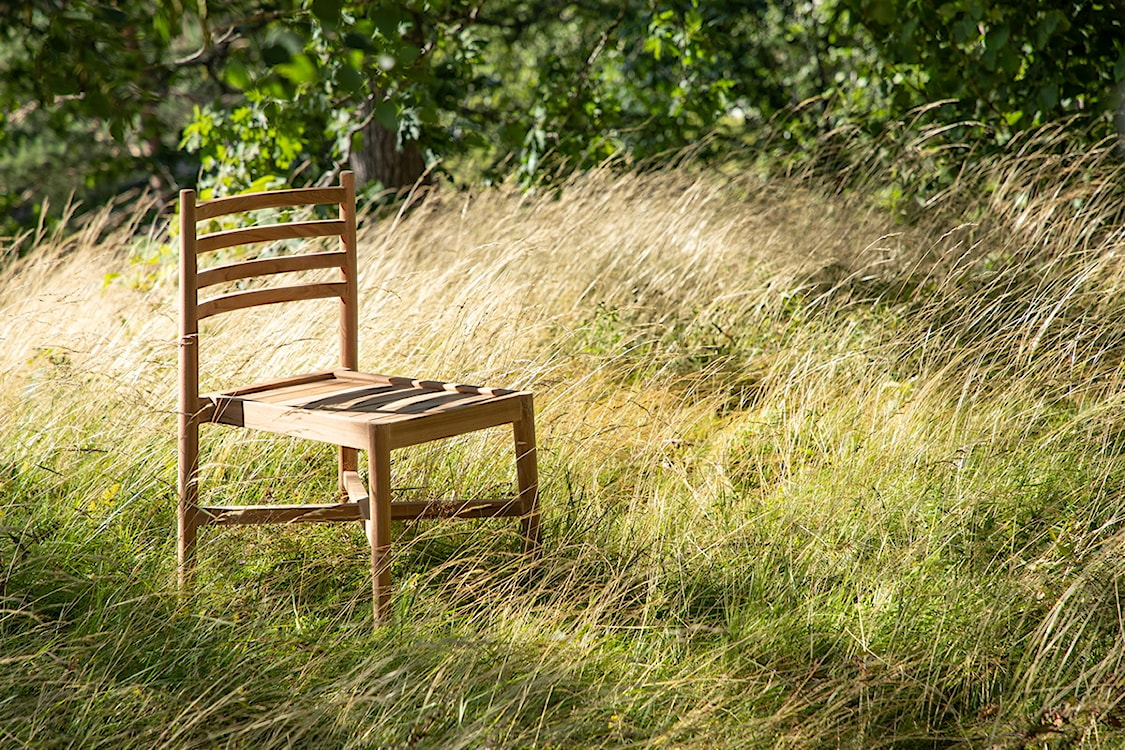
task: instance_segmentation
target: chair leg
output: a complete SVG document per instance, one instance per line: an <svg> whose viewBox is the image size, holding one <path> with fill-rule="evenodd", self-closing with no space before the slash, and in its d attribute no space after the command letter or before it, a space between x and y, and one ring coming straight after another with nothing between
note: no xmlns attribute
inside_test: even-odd
<svg viewBox="0 0 1125 750"><path fill-rule="evenodd" d="M194 566L198 521L198 477L199 465L198 458L199 424L193 415L181 414L179 431L177 531L178 584L181 589L186 588L190 583Z"/></svg>
<svg viewBox="0 0 1125 750"><path fill-rule="evenodd" d="M338 446L338 479L339 491L342 497L346 499L349 494L345 479L345 472L353 472L358 470L358 453L357 449ZM360 525L366 529L366 520L360 519Z"/></svg>
<svg viewBox="0 0 1125 750"><path fill-rule="evenodd" d="M524 538L524 551L529 554L538 554L541 546L541 520L538 499L538 478L536 440L532 401L530 397L524 401L521 410L521 419L513 423L513 430L519 498L522 516L521 521L521 532Z"/></svg>
<svg viewBox="0 0 1125 750"><path fill-rule="evenodd" d="M384 431L374 428L368 451L370 494L370 518L365 522L367 534L371 549L371 565L373 585L373 611L376 624L389 622L391 611L390 605L391 591L390 546L391 510L390 452Z"/></svg>
<svg viewBox="0 0 1125 750"><path fill-rule="evenodd" d="M338 448L338 465L339 487L341 494L346 495L347 491L344 478L345 472L352 471L356 471L358 467L358 451L353 448L341 447Z"/></svg>

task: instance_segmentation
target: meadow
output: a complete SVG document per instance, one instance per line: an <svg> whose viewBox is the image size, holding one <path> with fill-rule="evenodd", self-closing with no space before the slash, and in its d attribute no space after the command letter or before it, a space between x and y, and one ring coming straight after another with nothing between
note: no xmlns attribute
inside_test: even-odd
<svg viewBox="0 0 1125 750"><path fill-rule="evenodd" d="M95 748L1105 748L1125 745L1125 502L1125 204L1115 147L1071 150L1060 133L1013 143L1003 157L973 163L904 220L884 182L853 179L847 191L825 174L766 175L752 168L596 171L573 177L557 191L431 189L407 210L369 213L360 226L362 369L532 389L536 394L545 547L539 559L523 558L513 520L403 523L394 528L394 623L373 628L365 537L352 526L240 528L203 535L198 585L180 597L175 588L176 275L167 224L94 211L82 232L37 234L34 251L0 273L0 747ZM310 302L205 328L204 369L213 384L332 365L333 311ZM332 493L335 480L331 447L205 430L203 471L208 492L239 503ZM400 454L393 483L405 495L474 497L510 484L506 434L482 434Z"/></svg>

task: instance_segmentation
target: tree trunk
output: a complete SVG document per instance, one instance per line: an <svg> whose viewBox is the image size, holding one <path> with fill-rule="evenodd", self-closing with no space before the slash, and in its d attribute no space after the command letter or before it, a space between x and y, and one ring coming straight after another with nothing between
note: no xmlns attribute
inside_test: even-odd
<svg viewBox="0 0 1125 750"><path fill-rule="evenodd" d="M362 130L362 140L360 146L349 154L350 167L355 172L357 183L361 185L377 182L390 190L413 185L425 172L425 164L421 151L416 142L408 142L399 147L397 133L388 129L373 116ZM369 116L371 105L370 99L361 110L361 115L365 118Z"/></svg>

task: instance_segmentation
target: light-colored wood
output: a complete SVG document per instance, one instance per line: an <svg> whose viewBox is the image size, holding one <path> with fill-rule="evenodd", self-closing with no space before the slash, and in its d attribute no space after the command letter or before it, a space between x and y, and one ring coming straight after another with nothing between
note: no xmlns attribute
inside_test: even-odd
<svg viewBox="0 0 1125 750"><path fill-rule="evenodd" d="M227 294L212 298L198 305L198 319L202 320L217 314L263 305L326 298L339 297L344 293L343 284L336 282L326 283L290 285Z"/></svg>
<svg viewBox="0 0 1125 750"><path fill-rule="evenodd" d="M365 520L370 519L370 496L357 470L346 470L341 473L341 483L350 503L356 504L359 509L361 519Z"/></svg>
<svg viewBox="0 0 1125 750"><path fill-rule="evenodd" d="M264 389L242 396L210 394L215 406L213 421L220 423L331 443L355 449L366 449L368 441L367 426L380 425L387 427L390 447L395 449L516 422L524 414L526 394L516 393L494 397L400 387L393 392L366 392L345 379L338 391L322 380L298 384L281 398L274 390Z"/></svg>
<svg viewBox="0 0 1125 750"><path fill-rule="evenodd" d="M181 191L181 236L184 247L193 249L181 252L180 265L180 314L178 424L178 466L177 539L178 577L181 587L186 586L191 576L197 535L199 417L200 405L198 382L199 361L196 276L198 259L193 251L196 231L195 192L191 190Z"/></svg>
<svg viewBox="0 0 1125 750"><path fill-rule="evenodd" d="M390 447L387 442L385 430L379 426L371 429L370 446L368 450L369 478L371 486L371 512L366 524L367 534L371 551L371 562L374 618L376 622L388 622L391 614L391 557L390 553L391 509Z"/></svg>
<svg viewBox="0 0 1125 750"><path fill-rule="evenodd" d="M181 191L181 315L179 409L178 546L181 585L188 584L199 527L273 523L362 522L370 545L374 620L386 622L391 614L391 523L396 519L520 517L527 551L538 550L540 534L534 416L531 393L434 380L363 373L358 370L358 275L354 176L345 171L338 187L273 191L197 203L194 191ZM203 395L199 394L199 320L260 305L334 297L339 299L339 366L337 370L293 375ZM275 504L244 506L199 506L199 427L205 421L338 445L338 482L341 502L318 504ZM514 439L517 493L509 498L467 501L393 501L391 482L391 454L394 449L510 424ZM199 255L230 246L292 238L334 237L339 239L339 249L247 260L199 270ZM267 208L287 208L316 204L336 204L338 219L236 227L197 237L199 222ZM336 269L337 279L285 286L276 283L277 274ZM271 281L271 285L199 299L199 289L240 280ZM359 475L359 451L367 452L368 484Z"/></svg>
<svg viewBox="0 0 1125 750"><path fill-rule="evenodd" d="M303 255L285 256L253 260L230 264L201 271L197 275L197 288L201 289L215 284L262 276L321 269L342 268L347 259L347 253L335 251Z"/></svg>
<svg viewBox="0 0 1125 750"><path fill-rule="evenodd" d="M533 397L529 394L521 396L520 403L521 414L519 419L513 422L513 435L516 460L519 510L522 515L521 526L526 552L538 554L541 544L541 532L540 513L538 505L538 475L536 437L535 433Z"/></svg>
<svg viewBox="0 0 1125 750"><path fill-rule="evenodd" d="M347 261L341 266L341 277L346 286L344 294L341 298L339 312L339 366L346 371L358 371L358 336L359 324L358 281L358 250L356 237L355 174L349 171L341 175L341 182L345 195L340 203L339 216L346 226L341 236L341 244ZM351 491L346 487L345 475L358 470L358 453L356 449L340 445L338 452L338 469L343 490L350 495Z"/></svg>
<svg viewBox="0 0 1125 750"><path fill-rule="evenodd" d="M314 408L319 405L329 406L329 401L333 404L345 402L365 386L342 386L337 380L327 380L287 386L253 394L251 400L292 405L302 408Z"/></svg>
<svg viewBox="0 0 1125 750"><path fill-rule="evenodd" d="M467 407L443 412L429 413L399 420L390 427L392 446L397 449L510 423L519 410L518 401L510 397L503 397L480 405L476 408Z"/></svg>
<svg viewBox="0 0 1125 750"><path fill-rule="evenodd" d="M227 248L257 243L296 239L337 236L345 229L344 222L337 220L320 220L268 225L226 230L198 236L196 242L196 252L200 254Z"/></svg>
<svg viewBox="0 0 1125 750"><path fill-rule="evenodd" d="M274 524L317 522L357 521L362 519L361 508L357 503L348 502L328 504L276 504L249 506L206 506L199 509L201 515L207 524L220 525Z"/></svg>
<svg viewBox="0 0 1125 750"><path fill-rule="evenodd" d="M496 396L519 394L524 392L500 388L486 387L433 380L416 379L398 376L389 376L369 373L344 371L334 373L339 380L353 380L359 382L364 382L414 387L429 390L437 390L468 394L474 394Z"/></svg>
<svg viewBox="0 0 1125 750"><path fill-rule="evenodd" d="M340 202L339 216L345 230L341 233L341 243L347 259L341 270L341 277L345 287L340 303L339 344L339 359L340 367L352 371L358 370L358 253L356 235L355 180L354 173L348 171L341 176L341 182L345 195Z"/></svg>
<svg viewBox="0 0 1125 750"><path fill-rule="evenodd" d="M272 433L322 442L355 449L367 449L369 442L369 425L359 422L283 405L263 403L253 400L216 398L214 422L232 426L259 430Z"/></svg>
<svg viewBox="0 0 1125 750"><path fill-rule="evenodd" d="M276 190L226 197L198 203L196 216L197 222L225 215L272 208L286 208L311 205L321 205L338 204L347 199L345 188L340 187L306 188Z"/></svg>
<svg viewBox="0 0 1125 750"><path fill-rule="evenodd" d="M331 371L309 373L266 381L262 381L245 386L228 390L221 392L227 396L242 396L311 383L319 382L334 383L336 375Z"/></svg>

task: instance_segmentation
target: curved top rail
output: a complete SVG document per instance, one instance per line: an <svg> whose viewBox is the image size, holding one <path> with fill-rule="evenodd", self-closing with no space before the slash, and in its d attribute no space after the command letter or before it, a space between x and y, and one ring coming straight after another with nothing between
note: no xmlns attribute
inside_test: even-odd
<svg viewBox="0 0 1125 750"><path fill-rule="evenodd" d="M225 197L197 203L195 220L199 221L224 215L254 210L312 205L340 203L346 200L346 190L341 187L329 187L325 188L302 188L270 191Z"/></svg>

